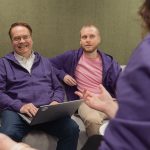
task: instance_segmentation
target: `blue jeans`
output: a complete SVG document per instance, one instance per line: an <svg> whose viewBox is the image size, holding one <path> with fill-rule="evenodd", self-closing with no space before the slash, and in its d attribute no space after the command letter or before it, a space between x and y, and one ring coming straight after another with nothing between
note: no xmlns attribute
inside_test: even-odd
<svg viewBox="0 0 150 150"><path fill-rule="evenodd" d="M7 110L4 110L1 114L2 119L1 120L1 132L7 135L17 142L21 141L24 136L30 131L33 129L36 129L41 130L45 132L50 135L54 136L58 138L57 149L58 150L75 150L77 149L77 145L79 133L79 128L75 121L73 120L69 117L65 117L52 122L50 122L34 126L31 126L29 125L15 112Z"/></svg>

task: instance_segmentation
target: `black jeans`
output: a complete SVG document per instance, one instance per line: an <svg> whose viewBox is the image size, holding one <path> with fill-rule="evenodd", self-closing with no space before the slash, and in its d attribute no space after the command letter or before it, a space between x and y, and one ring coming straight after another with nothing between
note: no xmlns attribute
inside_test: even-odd
<svg viewBox="0 0 150 150"><path fill-rule="evenodd" d="M99 135L94 135L90 137L89 137L85 144L84 145L81 149L82 150L98 150L98 149L100 146L101 142L103 138L103 136Z"/></svg>

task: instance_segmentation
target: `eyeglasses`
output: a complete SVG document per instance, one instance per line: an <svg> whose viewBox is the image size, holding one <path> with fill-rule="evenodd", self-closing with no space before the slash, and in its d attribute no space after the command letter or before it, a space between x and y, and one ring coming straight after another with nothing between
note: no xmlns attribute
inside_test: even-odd
<svg viewBox="0 0 150 150"><path fill-rule="evenodd" d="M11 39L16 42L20 42L21 40L22 39L26 41L27 40L31 38L31 36L29 35L25 35L21 36L17 36Z"/></svg>

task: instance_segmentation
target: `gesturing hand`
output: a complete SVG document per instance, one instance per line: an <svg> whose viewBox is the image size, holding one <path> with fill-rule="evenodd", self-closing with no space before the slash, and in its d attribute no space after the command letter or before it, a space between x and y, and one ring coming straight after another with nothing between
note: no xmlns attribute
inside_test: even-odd
<svg viewBox="0 0 150 150"><path fill-rule="evenodd" d="M101 111L107 114L110 118L114 117L115 114L118 108L118 104L117 103L112 100L114 100L108 92L103 86L104 85L100 85L99 88L100 91L99 94L95 94L86 90L83 92L76 91L75 94L77 94L79 97L84 99L86 104L90 107L97 110Z"/></svg>

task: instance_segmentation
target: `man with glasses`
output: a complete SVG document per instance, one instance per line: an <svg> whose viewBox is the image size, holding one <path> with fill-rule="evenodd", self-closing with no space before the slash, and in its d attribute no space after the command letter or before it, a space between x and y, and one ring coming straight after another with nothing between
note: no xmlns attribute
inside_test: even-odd
<svg viewBox="0 0 150 150"><path fill-rule="evenodd" d="M69 117L65 117L55 121L41 124L32 127L22 120L18 113L23 113L31 117L35 116L37 112L39 106L48 104L52 105L57 104L62 102L64 98L64 92L62 87L58 80L48 59L43 57L38 53L33 51L32 47L33 43L32 36L32 29L27 23L18 22L11 25L9 32L10 37L12 45L14 51L8 54L0 59L0 109L2 109L2 113L1 128L1 132L7 135L17 142L21 141L24 136L32 129L34 128L42 130L45 132L58 138L57 150L76 150L79 132L78 125Z"/></svg>

